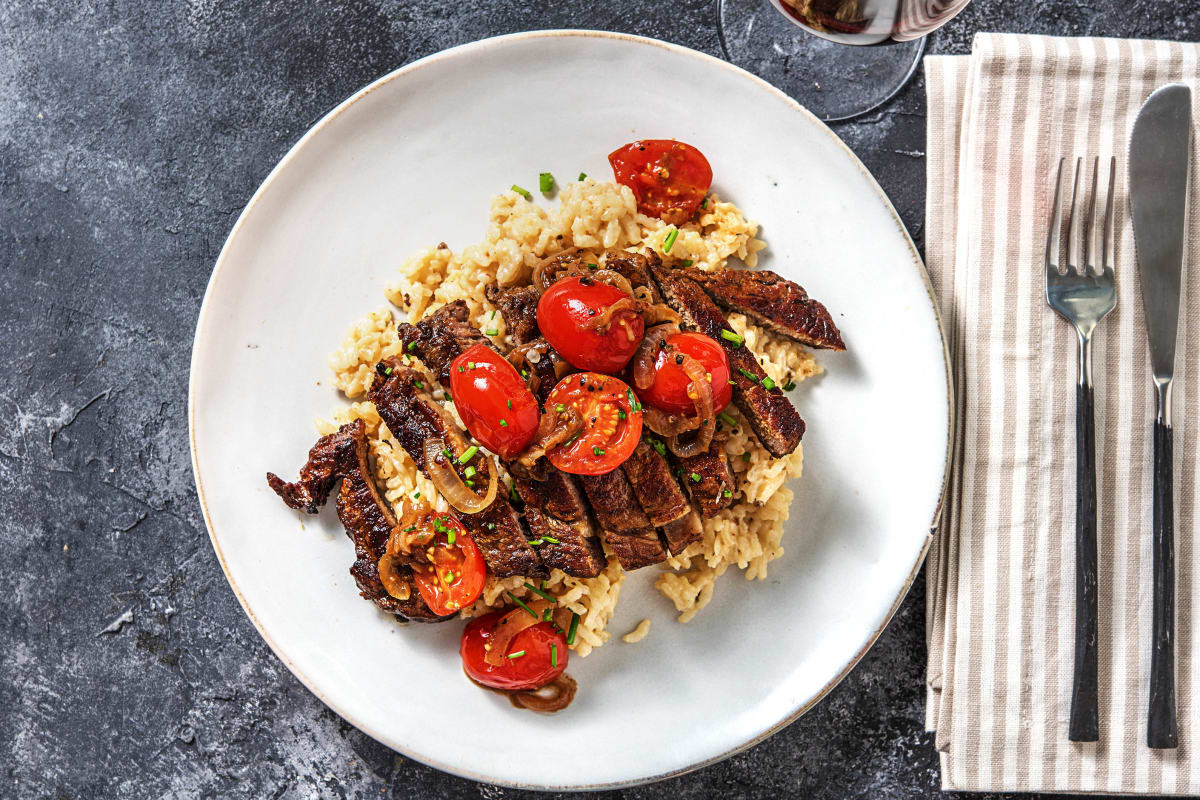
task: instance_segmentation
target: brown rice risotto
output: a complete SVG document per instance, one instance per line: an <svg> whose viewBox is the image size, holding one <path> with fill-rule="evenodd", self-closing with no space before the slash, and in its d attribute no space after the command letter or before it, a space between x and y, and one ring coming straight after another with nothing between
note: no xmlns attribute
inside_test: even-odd
<svg viewBox="0 0 1200 800"><path fill-rule="evenodd" d="M535 263L570 247L597 255L607 249L641 250L650 247L662 255L666 238L676 227L638 212L633 192L624 185L587 178L561 187L556 208L541 208L513 190L492 197L487 234L483 241L455 250L443 243L418 252L401 264L395 282L385 290L389 303L354 323L328 361L339 389L351 402L315 424L320 434L332 434L340 424L360 419L366 425L370 457L384 497L400 518L418 490L440 510L449 508L364 398L380 361L403 353L396 331L397 315L414 323L433 309L456 299L466 302L473 322L505 351L512 345L502 318L485 299L485 286L496 281L502 286L527 281ZM769 563L784 553L781 540L793 495L784 483L802 474L802 448L782 458L773 458L740 423L723 444L739 484L732 505L703 523L703 538L664 563L654 585L676 607L679 622L688 622L711 601L718 577L735 565L748 580L765 579ZM756 237L759 228L734 205L710 194L698 216L680 226L665 258L670 262L687 261L704 270L722 269L732 258L752 268L765 244ZM581 579L553 570L543 586L564 606L581 615L574 650L583 657L610 639L609 627L626 574L611 553L606 568L595 578ZM821 368L806 349L748 321L744 314L730 313L727 319L778 386L820 374ZM469 618L507 605L505 592L532 601L521 577L498 579L489 573L482 596L462 614ZM649 631L645 621L625 639L636 642ZM742 422L735 406L726 412ZM445 409L457 419L452 402Z"/></svg>

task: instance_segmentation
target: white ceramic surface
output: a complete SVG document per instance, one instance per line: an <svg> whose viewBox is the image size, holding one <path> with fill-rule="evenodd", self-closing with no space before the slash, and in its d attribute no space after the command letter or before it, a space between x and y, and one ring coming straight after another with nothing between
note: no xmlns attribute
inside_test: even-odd
<svg viewBox="0 0 1200 800"><path fill-rule="evenodd" d="M198 489L215 549L240 602L276 653L323 701L363 731L412 758L467 777L510 785L581 788L652 780L712 762L765 737L810 707L841 679L877 637L910 585L924 554L943 485L950 422L944 347L922 264L887 199L853 154L822 124L768 84L709 56L651 40L589 31L509 35L456 48L404 67L357 93L315 126L267 178L229 235L206 293L195 339L190 388L191 437ZM792 394L808 424L805 464L780 558L765 582L748 582L734 569L721 578L713 603L688 625L676 624L671 604L651 589L655 568L634 573L623 592L610 644L569 665L582 690L568 711L549 717L519 711L464 679L455 651L462 623L402 628L359 597L347 571L353 554L330 505L320 516L301 520L268 490L263 475L268 469L293 477L315 437L311 421L342 401L332 387L326 360L350 322L385 304L382 291L404 255L444 240L454 248L482 238L490 195L516 183L536 188L537 174L610 176L605 154L627 140L675 137L700 147L713 165L716 189L761 222L768 248L761 264L797 280L833 310L850 352L820 355L828 373ZM648 639L631 646L618 639L645 616L654 622Z"/></svg>

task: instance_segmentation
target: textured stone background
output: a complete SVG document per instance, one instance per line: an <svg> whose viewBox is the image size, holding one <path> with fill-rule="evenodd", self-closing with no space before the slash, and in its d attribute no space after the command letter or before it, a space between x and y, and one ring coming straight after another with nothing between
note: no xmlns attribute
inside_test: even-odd
<svg viewBox="0 0 1200 800"><path fill-rule="evenodd" d="M0 796L65 798L170 797L521 797L524 793L462 781L405 759L369 739L325 708L271 654L238 606L210 548L195 496L187 444L186 389L193 323L219 247L244 204L274 164L314 121L360 86L413 59L462 42L529 28L584 27L633 32L718 53L711 0L612 0L570 3L547 0L283 2L242 0L25 2L0 0L0 413L0 784ZM609 796L879 798L938 796L937 760L922 726L923 580L861 666L810 714L759 747L694 775ZM932 52L967 52L972 32L984 30L1198 39L1196 3L978 0L931 41ZM924 188L924 90L918 80L881 113L835 128L874 172L921 241Z"/></svg>

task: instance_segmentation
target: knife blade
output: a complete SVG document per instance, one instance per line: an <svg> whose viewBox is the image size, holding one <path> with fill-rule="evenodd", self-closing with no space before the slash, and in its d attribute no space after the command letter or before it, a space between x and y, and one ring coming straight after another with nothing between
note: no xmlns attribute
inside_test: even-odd
<svg viewBox="0 0 1200 800"><path fill-rule="evenodd" d="M1147 743L1150 748L1176 748L1177 734L1174 669L1174 643L1173 444L1171 413L1171 383L1173 378L1183 264L1191 138L1191 91L1185 84L1170 84L1153 92L1140 110L1133 127L1128 160L1130 204L1152 372L1157 392L1157 416L1154 426L1153 526L1152 537L1152 641Z"/></svg>

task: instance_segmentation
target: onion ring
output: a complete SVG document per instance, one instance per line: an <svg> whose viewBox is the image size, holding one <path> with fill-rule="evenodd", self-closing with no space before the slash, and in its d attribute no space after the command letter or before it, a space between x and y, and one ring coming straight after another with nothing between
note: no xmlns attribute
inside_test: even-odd
<svg viewBox="0 0 1200 800"><path fill-rule="evenodd" d="M654 367L660 347L667 337L680 332L678 325L669 323L646 329L643 340L635 351L632 360L632 374L635 387L640 390L647 390L654 383Z"/></svg>
<svg viewBox="0 0 1200 800"><path fill-rule="evenodd" d="M497 467L493 459L488 458L490 468L488 489L484 496L479 496L463 483L462 479L442 451L442 443L438 438L430 437L423 442L426 472L440 495L456 510L469 514L477 513L489 507L497 496Z"/></svg>
<svg viewBox="0 0 1200 800"><path fill-rule="evenodd" d="M578 685L574 679L563 673L550 683L536 689L508 692L510 700L514 706L543 713L551 713L559 711L567 707L575 697Z"/></svg>

